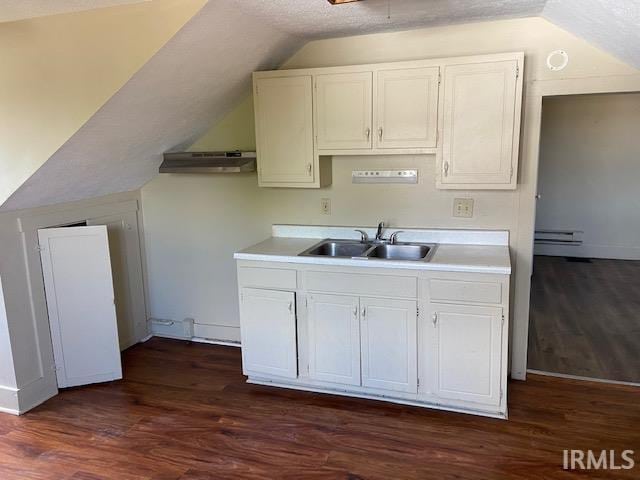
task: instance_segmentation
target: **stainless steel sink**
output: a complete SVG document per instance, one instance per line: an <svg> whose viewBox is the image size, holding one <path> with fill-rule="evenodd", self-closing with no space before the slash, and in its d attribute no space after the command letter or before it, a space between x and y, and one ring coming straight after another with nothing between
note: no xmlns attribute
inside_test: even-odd
<svg viewBox="0 0 640 480"><path fill-rule="evenodd" d="M300 254L300 256L317 256L340 257L346 257L346 258L363 256L366 252L372 248L372 244L352 241L329 240L325 240L305 251Z"/></svg>
<svg viewBox="0 0 640 480"><path fill-rule="evenodd" d="M374 258L393 260L405 260L416 261L425 259L431 250L432 247L428 245L416 244L382 244L375 247L368 255L369 257Z"/></svg>
<svg viewBox="0 0 640 480"><path fill-rule="evenodd" d="M431 244L407 243L401 243L359 242L352 240L339 240L327 239L320 242L299 254L299 256L312 256L342 258L351 258L365 260L425 261L428 261L434 252L435 245Z"/></svg>

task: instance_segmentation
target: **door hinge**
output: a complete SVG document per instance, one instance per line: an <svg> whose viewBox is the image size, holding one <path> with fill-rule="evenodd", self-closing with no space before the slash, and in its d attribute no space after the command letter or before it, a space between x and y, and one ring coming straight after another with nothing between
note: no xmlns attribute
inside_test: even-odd
<svg viewBox="0 0 640 480"><path fill-rule="evenodd" d="M513 179L514 169L513 165L511 165L510 168L510 180L512 180Z"/></svg>
<svg viewBox="0 0 640 480"><path fill-rule="evenodd" d="M499 400L502 401L504 392L503 391L502 387L500 390L500 396Z"/></svg>
<svg viewBox="0 0 640 480"><path fill-rule="evenodd" d="M418 305L416 308L416 316L419 317L420 313L420 308Z"/></svg>
<svg viewBox="0 0 640 480"><path fill-rule="evenodd" d="M441 73L439 70L438 77L438 85L442 84L441 83Z"/></svg>
<svg viewBox="0 0 640 480"><path fill-rule="evenodd" d="M44 251L44 247L43 247L38 244L36 244L34 248L36 252L37 251L40 252Z"/></svg>
<svg viewBox="0 0 640 480"><path fill-rule="evenodd" d="M418 378L417 381L417 386L419 389L420 385L420 378Z"/></svg>
<svg viewBox="0 0 640 480"><path fill-rule="evenodd" d="M520 64L517 64L516 69L516 80L519 76L520 70L519 65Z"/></svg>
<svg viewBox="0 0 640 480"><path fill-rule="evenodd" d="M505 321L505 316L504 313L501 317L502 323L503 325Z"/></svg>

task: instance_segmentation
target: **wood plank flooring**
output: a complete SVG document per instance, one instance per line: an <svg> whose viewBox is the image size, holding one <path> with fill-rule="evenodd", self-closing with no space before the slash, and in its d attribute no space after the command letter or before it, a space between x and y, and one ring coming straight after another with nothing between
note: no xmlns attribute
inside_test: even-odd
<svg viewBox="0 0 640 480"><path fill-rule="evenodd" d="M21 418L0 414L0 480L36 479L193 480L243 478L386 479L522 479L587 478L584 472L562 471L562 449L635 449L638 466L633 470L598 472L596 478L640 478L640 394L637 388L533 376L526 382L512 382L509 389L509 421L348 398L250 385L244 383L239 349L153 338L124 352L124 381L67 390Z"/></svg>
<svg viewBox="0 0 640 480"><path fill-rule="evenodd" d="M534 274L532 279L529 339L528 368L537 370L603 379L640 383L640 261L592 259L590 263L569 262L564 257L536 256L534 260Z"/></svg>

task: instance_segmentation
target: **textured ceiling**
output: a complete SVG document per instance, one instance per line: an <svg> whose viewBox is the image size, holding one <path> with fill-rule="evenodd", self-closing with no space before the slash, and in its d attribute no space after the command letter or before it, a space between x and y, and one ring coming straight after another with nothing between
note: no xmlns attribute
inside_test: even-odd
<svg viewBox="0 0 640 480"><path fill-rule="evenodd" d="M289 33L311 39L406 29L438 25L517 17L536 16L542 11L546 0L369 0L332 6L325 0L252 0L250 1L237 1L237 8L250 15L254 15L275 26Z"/></svg>
<svg viewBox="0 0 640 480"><path fill-rule="evenodd" d="M331 7L325 0L210 0L203 9L171 40L22 186L1 206L0 210L10 210L77 200L139 188L156 175L162 152L187 146L213 123L223 117L249 89L251 71L274 68L311 39L504 18L542 15L558 25L640 68L640 0L460 0L370 0ZM0 10L15 2L0 0ZM105 3L83 1L54 3Z"/></svg>
<svg viewBox="0 0 640 480"><path fill-rule="evenodd" d="M635 67L640 69L640 0L548 0L543 12L542 16L551 22L596 46L606 51Z"/></svg>
<svg viewBox="0 0 640 480"><path fill-rule="evenodd" d="M0 22L4 22L51 15L108 7L118 5L146 2L151 0L0 0Z"/></svg>

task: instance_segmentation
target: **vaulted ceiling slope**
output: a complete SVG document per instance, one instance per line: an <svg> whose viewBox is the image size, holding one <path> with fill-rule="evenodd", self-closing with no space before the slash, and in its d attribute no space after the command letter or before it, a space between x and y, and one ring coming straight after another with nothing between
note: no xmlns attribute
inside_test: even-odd
<svg viewBox="0 0 640 480"><path fill-rule="evenodd" d="M640 68L640 17L637 0L371 0L331 7L326 0L209 0L207 4L121 89L30 178L1 206L0 210L11 210L77 200L139 188L156 175L162 152L187 146L230 110L249 91L251 71L276 67L308 41L314 39L438 25L528 16L544 16L564 28Z"/></svg>
<svg viewBox="0 0 640 480"><path fill-rule="evenodd" d="M206 5L108 101L35 173L3 204L0 210L11 210L66 202L137 189L155 175L163 152L177 146L190 144L214 122L230 110L249 90L252 70L275 68L302 45L303 41L289 34L283 33L262 21L238 11L233 1L213 0Z"/></svg>
<svg viewBox="0 0 640 480"><path fill-rule="evenodd" d="M543 11L542 16L551 22L628 63L636 68L640 69L640 0L548 0Z"/></svg>
<svg viewBox="0 0 640 480"><path fill-rule="evenodd" d="M16 0L0 0L0 22L14 21L31 18L67 13L134 3L141 3L150 0Z"/></svg>

